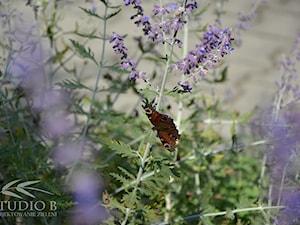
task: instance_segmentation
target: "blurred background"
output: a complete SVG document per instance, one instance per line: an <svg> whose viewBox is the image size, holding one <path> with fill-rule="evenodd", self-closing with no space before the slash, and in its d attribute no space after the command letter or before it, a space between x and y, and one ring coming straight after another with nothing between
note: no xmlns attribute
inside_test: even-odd
<svg viewBox="0 0 300 225"><path fill-rule="evenodd" d="M208 12L201 15L199 22L199 26L204 26L210 24L214 24L217 18L221 19L223 27L232 27L235 31L235 25L238 21L239 13L246 15L254 15L254 18L249 22L249 26L247 30L241 32L241 36L237 38L242 40L241 46L235 48L231 55L226 57L228 68L227 82L223 83L215 88L215 94L222 99L226 99L225 106L240 112L249 112L257 106L263 107L271 105L272 97L276 90L275 81L280 80L282 73L278 70L280 61L284 55L288 55L293 47L294 42L300 29L300 0L271 0L262 5L261 1L237 0L218 0L211 1L205 0L197 2L200 10L208 6ZM80 1L71 1L61 2L62 7L61 10L62 17L60 25L63 32L72 31L76 25L82 33L89 32L95 28L100 30L99 24L92 21L86 22L91 18L87 18L85 14L79 7L85 7L100 13L102 9L101 4L97 1ZM108 33L115 31L122 35L128 34L125 40L132 58L134 59L136 52L129 47L133 46L133 38L141 34L141 29L137 28L133 23L129 23L129 18L135 11L130 7L125 7L123 1L119 0L112 1L114 5L122 5L122 10L119 16L108 24ZM14 3L18 10L24 14L26 19L30 24L34 19L34 15L31 8L25 5L26 1L19 0ZM96 66L89 62L83 76L92 83L97 71ZM120 110L126 108L128 100L131 100L128 95L120 96L119 103ZM100 54L101 43L96 42L87 43L96 54ZM113 53L110 44L107 50L109 55L108 60L112 59L117 62L120 58ZM152 7L154 1L144 1L146 13L150 15ZM139 70L151 73L153 68L148 68L147 64L139 65ZM64 41L68 43L68 38L75 39L81 41L80 37L71 34L64 36ZM195 43L191 35L191 43L189 47L191 50ZM252 13L255 4L259 5L255 14ZM196 84L205 90L205 84ZM61 75L68 75L61 71ZM74 60L70 63L74 65Z"/></svg>

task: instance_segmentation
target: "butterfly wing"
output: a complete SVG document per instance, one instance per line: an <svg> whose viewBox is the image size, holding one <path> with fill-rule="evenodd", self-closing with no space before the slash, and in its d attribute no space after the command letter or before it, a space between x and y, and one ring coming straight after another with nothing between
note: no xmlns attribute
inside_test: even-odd
<svg viewBox="0 0 300 225"><path fill-rule="evenodd" d="M157 112L152 105L146 100L144 101L145 105L143 107L145 110L147 116L150 121L153 125L153 130L157 130L157 135L160 139L165 148L169 150L170 151L174 151L177 141L180 137L180 135L174 123L173 119L169 116L168 115Z"/></svg>
<svg viewBox="0 0 300 225"><path fill-rule="evenodd" d="M153 104L149 104L149 102L145 100L145 104L143 107L145 111L148 118L153 125L155 130L161 130L176 129L176 127L174 123L172 118L169 116L168 115L157 112L152 105Z"/></svg>
<svg viewBox="0 0 300 225"><path fill-rule="evenodd" d="M173 152L175 149L175 147L177 143L178 137L175 135L170 134L169 132L160 131L159 130L157 135L160 139L164 147L171 152Z"/></svg>

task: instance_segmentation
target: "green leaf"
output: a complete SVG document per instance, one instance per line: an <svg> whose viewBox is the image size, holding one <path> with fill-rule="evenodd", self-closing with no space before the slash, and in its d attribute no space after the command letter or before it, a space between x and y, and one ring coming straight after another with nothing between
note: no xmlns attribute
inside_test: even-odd
<svg viewBox="0 0 300 225"><path fill-rule="evenodd" d="M118 201L117 199L113 198L111 198L109 204L112 208L116 208L121 210L124 211L125 211L125 206Z"/></svg>
<svg viewBox="0 0 300 225"><path fill-rule="evenodd" d="M93 11L92 10L81 7L78 7L85 12L85 13L89 15L97 18L102 20L105 19Z"/></svg>
<svg viewBox="0 0 300 225"><path fill-rule="evenodd" d="M137 205L138 201L135 189L134 191L130 192L131 193L125 194L122 199L122 200L126 206L126 207L130 208L134 208L135 205Z"/></svg>
<svg viewBox="0 0 300 225"><path fill-rule="evenodd" d="M62 87L63 87L74 90L78 89L82 89L91 90L91 89L83 84L79 81L75 80L71 80L68 79L64 80L61 82L56 84L58 85Z"/></svg>
<svg viewBox="0 0 300 225"><path fill-rule="evenodd" d="M122 9L120 9L116 11L108 15L107 15L106 19L109 19L118 14L121 10Z"/></svg>
<svg viewBox="0 0 300 225"><path fill-rule="evenodd" d="M76 36L77 35L81 37L84 37L90 39L94 39L107 40L108 38L100 36L94 35L95 32L87 33L82 33L76 32Z"/></svg>
<svg viewBox="0 0 300 225"><path fill-rule="evenodd" d="M112 13L107 15L106 17L103 17L99 15L93 11L85 8L80 7L78 7L82 10L87 14L93 17L95 17L102 20L107 19L109 19L118 14L121 10L122 9L119 9ZM118 7L113 7L116 8L120 8Z"/></svg>
<svg viewBox="0 0 300 225"><path fill-rule="evenodd" d="M143 183L145 185L149 188L152 189L156 189L157 187L157 185L155 181L153 180L144 180Z"/></svg>
<svg viewBox="0 0 300 225"><path fill-rule="evenodd" d="M129 171L122 167L118 166L118 169L123 172L123 174L132 179L135 179L135 176L129 172Z"/></svg>
<svg viewBox="0 0 300 225"><path fill-rule="evenodd" d="M82 58L86 58L90 59L98 65L98 64L94 56L94 54L89 47L87 48L86 48L81 44L78 42L74 40L70 39L71 42L76 51Z"/></svg>
<svg viewBox="0 0 300 225"><path fill-rule="evenodd" d="M133 150L132 150L130 146L120 141L112 140L106 140L105 142L108 146L111 149L117 152L121 157L136 158L138 157L138 153Z"/></svg>
<svg viewBox="0 0 300 225"><path fill-rule="evenodd" d="M124 177L123 176L116 173L110 173L111 176L114 177L114 178L122 183L122 185L128 184L128 179Z"/></svg>
<svg viewBox="0 0 300 225"><path fill-rule="evenodd" d="M140 191L141 194L147 196L153 196L153 188L152 190L148 188L141 188ZM143 184L145 183L143 182L142 182Z"/></svg>

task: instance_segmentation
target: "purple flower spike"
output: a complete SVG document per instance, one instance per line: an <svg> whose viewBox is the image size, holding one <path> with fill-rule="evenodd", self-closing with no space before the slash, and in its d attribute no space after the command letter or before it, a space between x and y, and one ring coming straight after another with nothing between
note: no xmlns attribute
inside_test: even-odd
<svg viewBox="0 0 300 225"><path fill-rule="evenodd" d="M113 32L109 39L109 42L114 44L113 47L115 53L118 54L122 55L121 58L121 62L120 62L122 70L127 70L131 71L129 75L129 79L134 81L138 79L140 76L140 72L136 70L136 62L129 57L127 53L128 49L127 48L124 44L124 41L121 35L120 35L115 32Z"/></svg>
<svg viewBox="0 0 300 225"><path fill-rule="evenodd" d="M178 86L179 84L182 88L182 91L180 92L191 92L192 91L192 87L191 87L189 82L187 81L183 82L178 82Z"/></svg>
<svg viewBox="0 0 300 225"><path fill-rule="evenodd" d="M196 45L196 49L189 52L185 59L176 63L178 69L182 71L185 75L196 74L205 75L210 68L216 68L217 64L221 62L223 57L233 51L232 44L231 30L228 28L223 30L217 27L209 26L209 30L203 35L202 42ZM196 78L193 79L197 80Z"/></svg>
<svg viewBox="0 0 300 225"><path fill-rule="evenodd" d="M86 225L99 224L104 220L108 218L109 215L105 208L100 204L98 199L100 198L99 193L101 193L102 185L102 181L100 184L99 180L101 181L100 177L94 174L89 173L85 172L77 172L71 181L71 185L72 191L76 204L73 209L75 213L73 219L73 224L82 224Z"/></svg>
<svg viewBox="0 0 300 225"><path fill-rule="evenodd" d="M129 76L129 79L132 80L137 80L139 77L139 72L135 70L132 70Z"/></svg>
<svg viewBox="0 0 300 225"><path fill-rule="evenodd" d="M163 6L155 5L152 11L152 18L154 22L151 23L149 18L144 14L144 10L141 5L141 1L125 1L125 5L129 5L132 4L134 9L135 9L137 13L130 17L134 22L137 26L143 26L144 35L148 35L148 39L156 43L164 43L175 44L179 47L182 47L182 42L176 36L178 31L182 29L186 23L184 19L185 14L186 15L190 16L192 12L197 6L196 0L192 3L186 4L185 6L173 3L170 3ZM161 17L163 16L164 18L163 23Z"/></svg>

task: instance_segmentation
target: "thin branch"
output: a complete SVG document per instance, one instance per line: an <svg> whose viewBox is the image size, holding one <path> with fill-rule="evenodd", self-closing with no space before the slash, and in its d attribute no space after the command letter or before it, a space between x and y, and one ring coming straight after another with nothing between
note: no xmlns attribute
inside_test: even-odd
<svg viewBox="0 0 300 225"><path fill-rule="evenodd" d="M257 207L249 208L245 208L237 209L230 211L225 211L213 213L209 213L201 214L203 213L196 214L182 218L174 220L173 223L178 223L178 222L194 220L206 217L211 217L222 216L230 214L234 214L242 212L260 211L271 210L278 210L286 208L283 206L268 206L262 207L264 206L259 206ZM158 223L152 225L167 225L171 223L161 222L163 223Z"/></svg>

